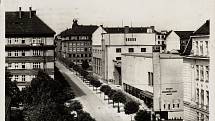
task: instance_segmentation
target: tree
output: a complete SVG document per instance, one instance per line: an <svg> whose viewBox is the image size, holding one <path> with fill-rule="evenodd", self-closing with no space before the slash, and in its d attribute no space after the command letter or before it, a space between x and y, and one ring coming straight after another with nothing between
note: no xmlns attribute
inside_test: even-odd
<svg viewBox="0 0 215 121"><path fill-rule="evenodd" d="M80 111L78 114L77 119L76 121L97 121L93 118L92 118L90 114L84 111Z"/></svg>
<svg viewBox="0 0 215 121"><path fill-rule="evenodd" d="M118 103L118 114L120 111L119 103L125 103L126 102L126 98L124 94L120 91L116 91L113 96L113 101L117 103Z"/></svg>
<svg viewBox="0 0 215 121"><path fill-rule="evenodd" d="M137 102L133 101L130 101L126 103L124 107L125 113L126 114L130 115L131 114L136 113L139 109L139 104ZM132 121L132 114L131 116L131 121Z"/></svg>
<svg viewBox="0 0 215 121"><path fill-rule="evenodd" d="M5 72L5 94L10 97L11 97L11 106L13 106L18 107L19 105L22 101L21 97L21 93L19 89L16 84L16 82L11 80L12 75L11 74L7 69L6 67Z"/></svg>
<svg viewBox="0 0 215 121"><path fill-rule="evenodd" d="M114 102L113 98L114 95L117 91L113 89L111 89L108 95L108 98L112 100L113 100L112 105L113 103L113 108L114 106Z"/></svg>
<svg viewBox="0 0 215 121"><path fill-rule="evenodd" d="M82 61L82 67L85 71L86 70L89 68L89 64L87 60L83 60L85 61Z"/></svg>
<svg viewBox="0 0 215 121"><path fill-rule="evenodd" d="M111 87L107 85L102 85L100 89L101 92L104 92L104 98L105 100L105 95L108 95L111 90ZM108 100L109 102L109 97Z"/></svg>
<svg viewBox="0 0 215 121"><path fill-rule="evenodd" d="M151 119L151 113L149 111L141 110L140 111L136 113L135 118L134 116L135 121L150 121Z"/></svg>
<svg viewBox="0 0 215 121"><path fill-rule="evenodd" d="M78 101L76 100L72 100L69 105L68 107L70 111L74 111L78 112L83 109L83 108L82 104Z"/></svg>

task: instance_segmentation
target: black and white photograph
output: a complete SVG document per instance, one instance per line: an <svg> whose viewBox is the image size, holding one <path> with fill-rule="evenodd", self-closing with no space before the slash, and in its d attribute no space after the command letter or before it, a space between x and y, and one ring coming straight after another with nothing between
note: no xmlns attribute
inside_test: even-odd
<svg viewBox="0 0 215 121"><path fill-rule="evenodd" d="M1 120L10 121L215 121L215 105L214 101L215 97L215 82L212 81L215 79L215 1L213 0L0 0L0 51L1 99Z"/></svg>

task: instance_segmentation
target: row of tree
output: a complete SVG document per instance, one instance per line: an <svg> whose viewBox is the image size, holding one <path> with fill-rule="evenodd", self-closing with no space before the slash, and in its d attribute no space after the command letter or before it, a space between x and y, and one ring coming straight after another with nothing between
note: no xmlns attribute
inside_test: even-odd
<svg viewBox="0 0 215 121"><path fill-rule="evenodd" d="M93 86L93 91L95 86L96 90L95 91L100 87L100 92L104 93L104 100L106 100L106 96L109 104L109 100L112 100L113 108L114 106L114 104L117 103L117 111L120 112L120 103L124 104L124 108L125 114L127 114L131 116L131 121L132 119L132 114L136 114L134 118L135 118L135 121L150 121L151 119L151 112L150 112L143 110L139 110L139 106L140 104L138 102L134 101L130 98L125 95L122 91L113 89L108 85L105 85L101 82L95 77L94 76L89 74L85 67L85 65L86 64L82 63L82 66L75 65L73 62L68 62L70 61L63 60L62 62L66 64L69 68L71 68L76 71L82 80L90 86Z"/></svg>

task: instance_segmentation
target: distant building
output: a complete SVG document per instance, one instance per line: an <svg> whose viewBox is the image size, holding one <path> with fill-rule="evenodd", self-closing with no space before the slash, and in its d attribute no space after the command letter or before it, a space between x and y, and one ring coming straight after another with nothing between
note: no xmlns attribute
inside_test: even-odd
<svg viewBox="0 0 215 121"><path fill-rule="evenodd" d="M208 19L199 29L194 32L189 41L193 42L192 43L192 47L191 54L185 57L184 58L183 63L184 61L184 72L183 76L184 84L184 120L187 121L208 121L209 117L209 84L210 84L212 80L209 80L209 68L210 70L209 64L210 58L209 53L210 35L209 30L210 22Z"/></svg>
<svg viewBox="0 0 215 121"><path fill-rule="evenodd" d="M77 20L73 20L73 23L72 28L68 29L67 29L59 34L56 38L57 50L57 55L58 57L67 59L76 64L80 64L85 60L91 64L92 60L92 34L97 30L98 26L94 25L79 25Z"/></svg>
<svg viewBox="0 0 215 121"><path fill-rule="evenodd" d="M184 54L184 51L187 46L186 46L189 40L191 35L192 35L193 31L171 31L167 37L166 38L166 43L165 41L166 47L166 52L171 53L179 53ZM190 50L189 50L189 52L187 48L186 55L189 55L190 54ZM191 46L193 46L189 44L189 48L188 46L189 49L192 48Z"/></svg>
<svg viewBox="0 0 215 121"><path fill-rule="evenodd" d="M161 30L163 31L158 32L160 31L155 31L156 35L156 40L155 38L156 42L156 45L161 45L160 52L162 53L166 53L166 40L167 36L173 31Z"/></svg>
<svg viewBox="0 0 215 121"><path fill-rule="evenodd" d="M102 70L103 78L104 80L114 82L112 83L120 85L122 84L121 71L121 54L124 53L143 53L152 52L152 46L155 45L155 39L154 26L148 27L132 27L126 26L124 27L108 27L104 28L105 31L106 32L102 34L103 39L102 40L102 60L103 58L102 64L104 68Z"/></svg>
<svg viewBox="0 0 215 121"><path fill-rule="evenodd" d="M11 12L6 12L5 17L5 21L6 31L5 29L6 37L5 47L6 51L6 65L9 70L13 76L12 75L12 80L17 81L17 86L21 89L30 84L29 82L34 78L38 71L38 69L44 69L53 79L54 77L54 51L55 47L54 42L54 38L55 32L50 28L36 15L36 11L32 11L30 6L30 11L21 11L21 7L20 6L19 11Z"/></svg>
<svg viewBox="0 0 215 121"><path fill-rule="evenodd" d="M183 119L183 82L182 78L183 62L183 57L179 55L173 54L168 54L156 52L151 53L130 53L122 54L122 77L123 89L127 92L134 96L143 100L148 106L152 105L153 110L157 114L161 112L162 118L167 119Z"/></svg>

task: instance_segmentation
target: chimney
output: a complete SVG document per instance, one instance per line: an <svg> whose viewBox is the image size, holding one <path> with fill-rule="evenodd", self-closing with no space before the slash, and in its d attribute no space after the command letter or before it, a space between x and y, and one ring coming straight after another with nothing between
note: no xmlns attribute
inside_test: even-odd
<svg viewBox="0 0 215 121"><path fill-rule="evenodd" d="M32 7L29 7L29 18L32 18Z"/></svg>
<svg viewBox="0 0 215 121"><path fill-rule="evenodd" d="M129 33L129 26L124 26L124 33Z"/></svg>
<svg viewBox="0 0 215 121"><path fill-rule="evenodd" d="M19 18L21 18L21 12L22 14L21 8L20 6L19 9Z"/></svg>

